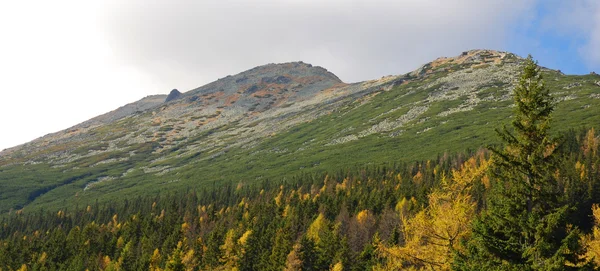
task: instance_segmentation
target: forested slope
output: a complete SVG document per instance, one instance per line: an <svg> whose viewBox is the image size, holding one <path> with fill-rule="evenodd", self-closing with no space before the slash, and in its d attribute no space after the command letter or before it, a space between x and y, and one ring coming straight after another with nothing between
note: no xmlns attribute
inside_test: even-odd
<svg viewBox="0 0 600 271"><path fill-rule="evenodd" d="M0 266L6 270L17 269L25 265L32 270L80 270L84 267L93 270L186 270L198 268L204 270L280 270L286 268L290 270L366 270L371 268L395 270L401 268L449 269L452 259L452 249L463 249L459 239L470 236L470 224L477 213L486 207L491 179L486 170L490 166L489 153L482 150L476 153L446 157L422 162L353 169L321 175L298 176L286 184L265 183L250 185L233 183L220 187L174 193L167 195L131 198L122 203L106 203L81 206L56 212L14 213L2 220L0 248ZM565 188L566 200L577 207L577 212L571 213L570 220L585 233L593 232L592 206L600 197L600 157L598 153L598 136L591 131L567 134L560 150L560 181ZM598 249L589 251L590 256L600 253ZM591 234L587 243L596 244Z"/></svg>

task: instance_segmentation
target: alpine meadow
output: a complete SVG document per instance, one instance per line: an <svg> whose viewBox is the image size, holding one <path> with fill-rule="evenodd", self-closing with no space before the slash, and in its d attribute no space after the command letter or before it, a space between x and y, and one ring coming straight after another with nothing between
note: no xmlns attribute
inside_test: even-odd
<svg viewBox="0 0 600 271"><path fill-rule="evenodd" d="M512 53L490 50L468 50L455 57L440 57L411 72L357 83L345 83L327 69L302 62L262 65L185 92L174 89L170 94L149 96L72 127L0 152L0 270L433 270L595 270L600 267L600 137L595 129L600 123L600 74L570 75L540 66L531 56L524 58Z"/></svg>

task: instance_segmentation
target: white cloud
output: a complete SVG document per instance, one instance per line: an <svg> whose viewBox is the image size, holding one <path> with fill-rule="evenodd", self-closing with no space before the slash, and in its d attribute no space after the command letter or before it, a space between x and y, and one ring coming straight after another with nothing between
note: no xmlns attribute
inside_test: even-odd
<svg viewBox="0 0 600 271"><path fill-rule="evenodd" d="M464 50L482 47L502 49L507 26L531 6L531 1L523 1L519 4L506 5L504 1L293 1L263 1L258 2L236 1L155 2L131 1L119 12L108 18L112 23L111 42L120 56L152 74L161 74L185 90L226 75L270 62L280 62L300 60L328 68L346 81L356 81L370 79L384 75L406 72L436 57L457 54Z"/></svg>
<svg viewBox="0 0 600 271"><path fill-rule="evenodd" d="M589 27L589 40L582 49L584 55L584 59L587 59L590 66L596 68L600 68L600 3L596 2L597 4L595 8L595 14L592 15L593 20L588 27Z"/></svg>
<svg viewBox="0 0 600 271"><path fill-rule="evenodd" d="M106 39L98 18L101 7L82 1L14 1L3 3L0 9L0 78L1 99L0 118L3 127L0 136L0 149L20 144L46 134L66 128L140 98L150 93L157 93L159 89L153 89L153 80L136 67L123 63L118 63Z"/></svg>

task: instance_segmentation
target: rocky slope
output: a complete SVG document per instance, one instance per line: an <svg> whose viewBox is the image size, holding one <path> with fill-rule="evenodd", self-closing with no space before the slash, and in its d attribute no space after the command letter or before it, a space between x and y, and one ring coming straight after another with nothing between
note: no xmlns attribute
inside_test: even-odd
<svg viewBox="0 0 600 271"><path fill-rule="evenodd" d="M455 57L437 59L408 74L383 77L376 80L347 84L325 69L300 62L263 65L183 93L175 90L168 95L151 96L75 126L0 153L0 213L12 209L45 207L56 208L99 200L109 200L131 195L225 183L252 182L289 177L300 173L342 169L351 166L414 159L432 158L439 154L476 148L494 141L493 129L510 118L510 94L520 69L522 59L510 53L487 50L472 50ZM557 71L545 70L546 81L559 102L556 120L561 128L598 125L600 120L596 105L600 106L600 75L566 76Z"/></svg>

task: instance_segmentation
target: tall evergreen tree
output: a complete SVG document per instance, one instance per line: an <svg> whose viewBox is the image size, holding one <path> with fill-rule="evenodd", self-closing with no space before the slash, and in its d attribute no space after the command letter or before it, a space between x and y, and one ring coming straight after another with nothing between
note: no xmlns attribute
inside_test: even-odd
<svg viewBox="0 0 600 271"><path fill-rule="evenodd" d="M310 238L304 236L301 240L300 255L301 265L301 269L309 271L310 270L323 270L319 264L318 252L317 252L315 244Z"/></svg>
<svg viewBox="0 0 600 271"><path fill-rule="evenodd" d="M567 204L561 193L562 189L557 174L556 152L557 142L549 137L548 130L554 105L552 97L545 86L537 63L529 56L525 62L525 66L513 94L515 105L515 115L512 124L514 131L510 132L506 127L498 133L505 144L504 149L491 148L493 155L492 174L495 178L495 183L487 208L473 224L473 234L467 255L459 255L455 264L455 269L472 270L561 270L580 269L590 266L582 263L581 256L585 252L580 240L580 233L578 229L569 224L568 217L573 208Z"/></svg>

